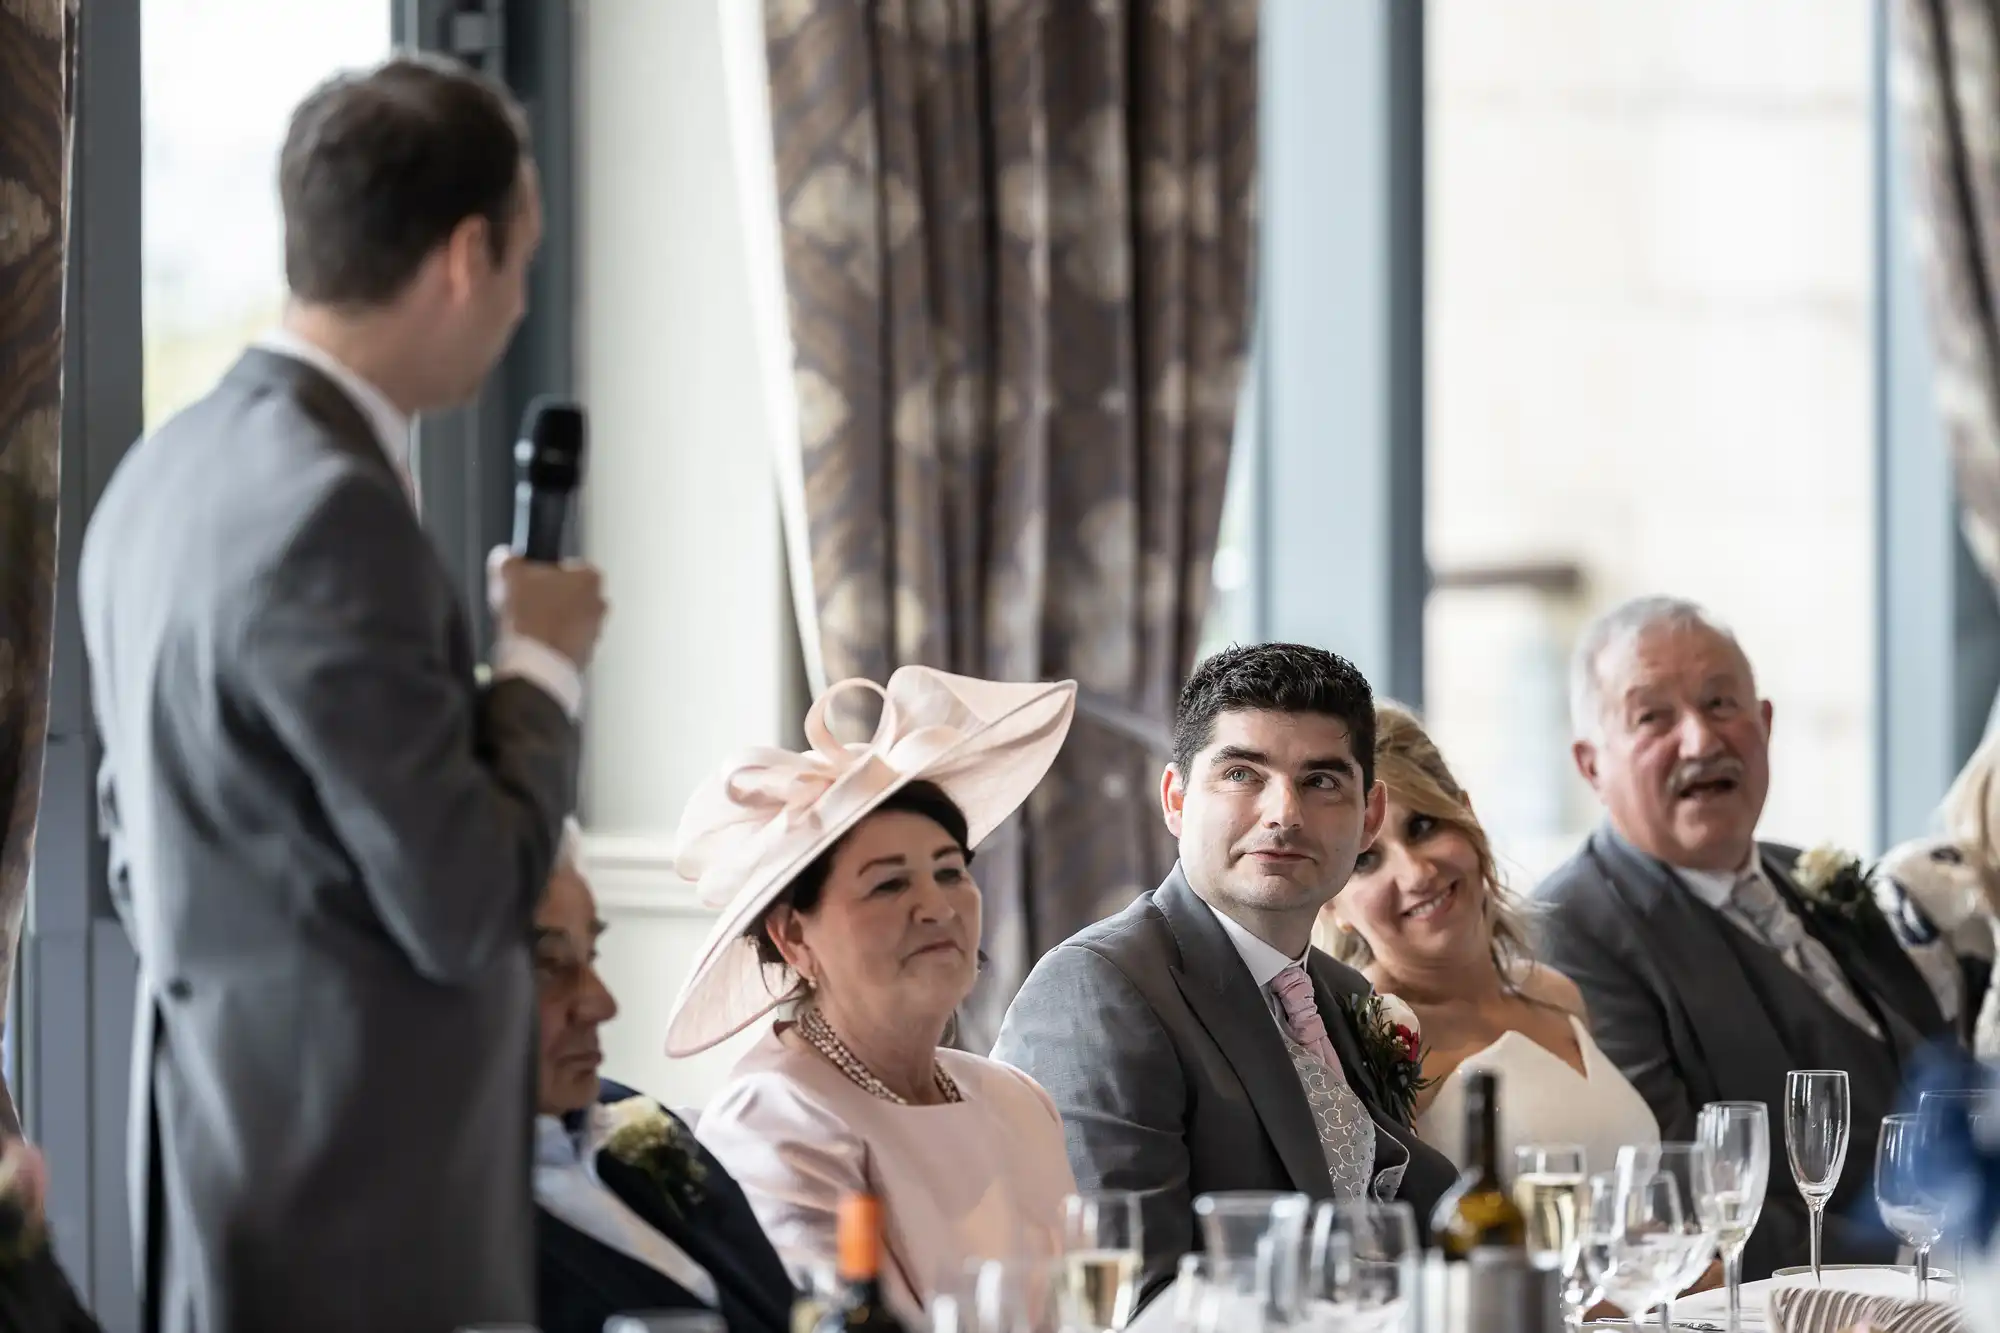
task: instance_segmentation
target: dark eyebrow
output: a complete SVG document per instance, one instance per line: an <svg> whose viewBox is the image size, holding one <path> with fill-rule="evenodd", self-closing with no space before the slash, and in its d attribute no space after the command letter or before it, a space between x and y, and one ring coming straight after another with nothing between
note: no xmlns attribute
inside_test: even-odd
<svg viewBox="0 0 2000 1333"><path fill-rule="evenodd" d="M1211 766L1218 766L1230 763L1246 763L1269 767L1271 762L1266 754L1246 747L1234 745L1225 745L1216 751L1211 761Z"/></svg>
<svg viewBox="0 0 2000 1333"><path fill-rule="evenodd" d="M1233 763L1245 763L1267 768L1275 767L1266 753L1242 746L1226 745L1217 750L1211 761L1211 767ZM1354 777L1359 770L1352 759L1344 756L1330 756L1309 760L1300 768L1303 773L1331 772L1346 777Z"/></svg>
<svg viewBox="0 0 2000 1333"><path fill-rule="evenodd" d="M907 864L906 858L899 853L875 858L865 863L858 868L858 872L866 872L879 867L901 867Z"/></svg>

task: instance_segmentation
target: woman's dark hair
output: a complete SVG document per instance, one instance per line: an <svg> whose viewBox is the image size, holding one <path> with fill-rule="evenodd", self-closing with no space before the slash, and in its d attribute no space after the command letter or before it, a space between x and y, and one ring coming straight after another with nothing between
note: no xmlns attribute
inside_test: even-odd
<svg viewBox="0 0 2000 1333"><path fill-rule="evenodd" d="M771 940L766 925L772 912L783 904L804 915L817 909L834 860L853 832L852 828L801 871L759 916L746 932L758 949L760 961L767 965L784 966L784 959ZM923 816L938 825L956 842L969 863L972 857L967 819L958 806L939 786L918 779L895 791L865 818L892 811Z"/></svg>

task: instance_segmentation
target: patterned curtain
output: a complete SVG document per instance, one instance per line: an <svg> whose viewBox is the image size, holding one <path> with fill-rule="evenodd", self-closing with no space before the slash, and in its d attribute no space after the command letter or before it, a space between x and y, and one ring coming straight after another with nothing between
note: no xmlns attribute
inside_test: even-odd
<svg viewBox="0 0 2000 1333"><path fill-rule="evenodd" d="M64 283L75 15L63 0L0 0L0 293L0 466L0 1007L8 1001L26 899L46 735L55 591ZM13 1134L20 1128L11 1097L0 1082L0 1129Z"/></svg>
<svg viewBox="0 0 2000 1333"><path fill-rule="evenodd" d="M1963 525L1971 550L1991 582L2000 588L2000 305L2000 92L2000 11L1988 0L1896 0L1893 9L1892 92L1912 158L1915 200L1914 229L1926 276L1936 368L1937 399L1951 454Z"/></svg>
<svg viewBox="0 0 2000 1333"><path fill-rule="evenodd" d="M981 851L978 870L987 903L988 973L960 1035L981 1050L1031 962L1054 943L1153 886L1172 864L1155 794L1173 703L1199 643L1250 321L1258 92L1257 0L766 0L766 34L779 215L804 460L803 542L814 586L807 619L828 679L884 676L905 662L1009 680L1077 678L1084 700L1063 756L1020 820Z"/></svg>

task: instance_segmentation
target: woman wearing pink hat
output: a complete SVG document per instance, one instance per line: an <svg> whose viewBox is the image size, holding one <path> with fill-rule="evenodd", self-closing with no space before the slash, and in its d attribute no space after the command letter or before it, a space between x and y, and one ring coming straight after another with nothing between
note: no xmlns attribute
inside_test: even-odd
<svg viewBox="0 0 2000 1333"><path fill-rule="evenodd" d="M669 1019L667 1053L692 1055L779 1011L698 1124L699 1137L746 1192L772 1244L797 1273L834 1261L838 1204L847 1194L874 1194L882 1205L884 1290L909 1314L974 1259L1052 1257L1059 1248L1063 1198L1075 1189L1059 1117L1045 1091L1017 1069L939 1045L976 980L982 898L969 870L972 850L1025 800L1050 767L1072 721L1074 684L1001 684L905 666L883 687L859 679L838 683L816 702L806 720L808 751L756 750L718 774L692 797L680 828L678 869L721 914ZM866 745L836 742L827 723L830 701L853 689L882 695L882 720Z"/></svg>

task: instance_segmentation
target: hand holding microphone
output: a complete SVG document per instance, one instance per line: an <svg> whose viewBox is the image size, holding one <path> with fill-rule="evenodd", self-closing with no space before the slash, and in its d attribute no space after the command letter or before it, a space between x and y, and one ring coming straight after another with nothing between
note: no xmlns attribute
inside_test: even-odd
<svg viewBox="0 0 2000 1333"><path fill-rule="evenodd" d="M513 549L497 548L489 559L489 598L501 632L537 640L565 655L580 669L589 665L607 609L598 569L580 561L559 561L563 531L573 494L581 478L585 436L584 412L577 405L538 398L527 410L516 451L516 499Z"/></svg>

